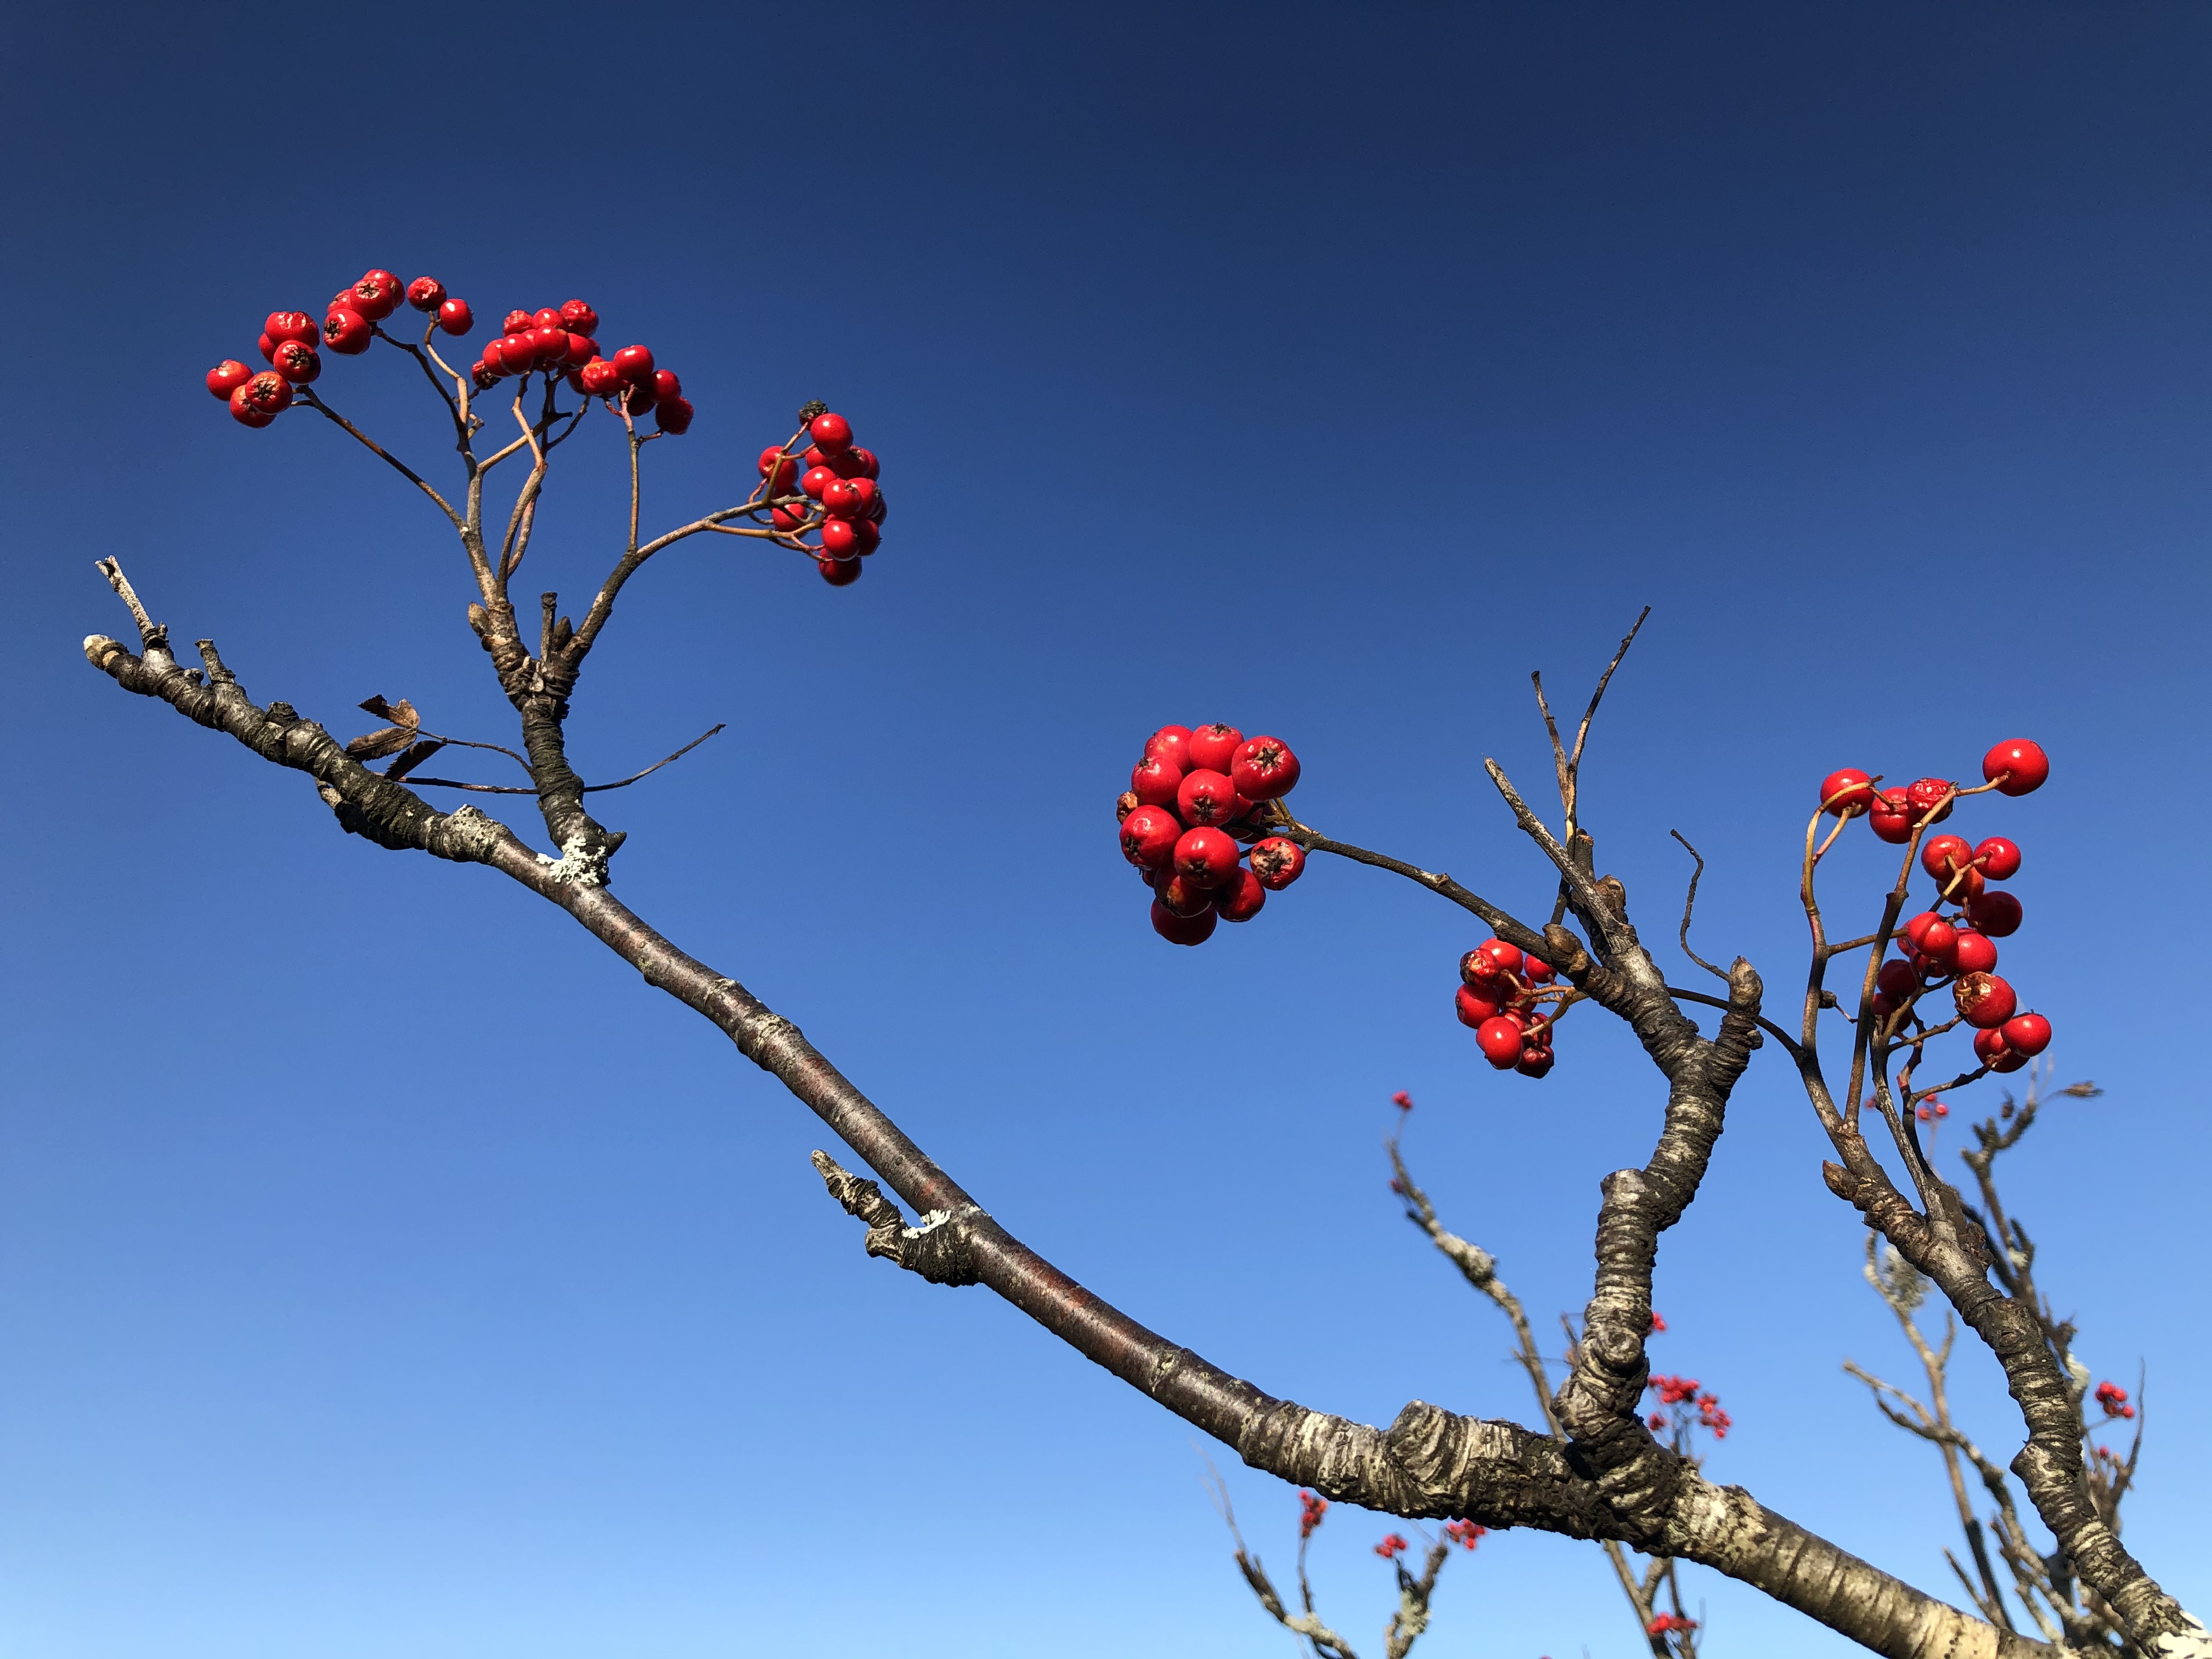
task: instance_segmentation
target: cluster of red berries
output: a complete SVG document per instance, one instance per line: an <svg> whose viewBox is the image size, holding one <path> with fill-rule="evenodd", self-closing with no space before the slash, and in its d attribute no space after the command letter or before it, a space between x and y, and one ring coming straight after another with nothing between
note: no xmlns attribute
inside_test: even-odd
<svg viewBox="0 0 2212 1659"><path fill-rule="evenodd" d="M1387 1560L1395 1559L1410 1547L1408 1540L1401 1534L1393 1533L1389 1534L1374 1547L1374 1553Z"/></svg>
<svg viewBox="0 0 2212 1659"><path fill-rule="evenodd" d="M2094 1395L2107 1418L2132 1419L2136 1415L2136 1408L2129 1403L2129 1392L2109 1381L2099 1383Z"/></svg>
<svg viewBox="0 0 2212 1659"><path fill-rule="evenodd" d="M1929 1096L1915 1109L1917 1121L1923 1122L1934 1122L1948 1117L1950 1112L1948 1104Z"/></svg>
<svg viewBox="0 0 2212 1659"><path fill-rule="evenodd" d="M1702 1390L1698 1380L1676 1376L1654 1375L1647 1381L1646 1390L1656 1392L1663 1407L1692 1408L1698 1425L1710 1431L1717 1440L1724 1439L1733 1419L1721 1407L1717 1395ZM1670 1419L1664 1412L1657 1412L1647 1418L1648 1425L1656 1431L1666 1429ZM1686 1428L1689 1413L1682 1413Z"/></svg>
<svg viewBox="0 0 2212 1659"><path fill-rule="evenodd" d="M688 430L696 412L674 372L658 367L653 351L643 343L619 348L611 358L602 356L595 337L601 323L598 313L585 301L573 298L556 307L512 310L503 318L501 336L488 343L482 356L471 368L471 379L479 390L488 390L502 379L539 372L550 378L560 374L579 396L601 398L634 417L653 413L659 430L678 435Z"/></svg>
<svg viewBox="0 0 2212 1659"><path fill-rule="evenodd" d="M228 402L234 419L251 428L264 428L294 401L294 387L313 382L322 370L318 343L343 356L364 353L379 331L375 325L392 314L403 300L422 312L435 314L435 325L455 336L467 333L475 323L467 302L449 297L436 279L422 276L404 286L393 272L374 269L332 298L319 331L307 312L276 311L266 317L257 349L270 368L258 373L239 360L225 360L205 375L210 393Z"/></svg>
<svg viewBox="0 0 2212 1659"><path fill-rule="evenodd" d="M1698 1621L1683 1615L1663 1612L1655 1616L1646 1626L1647 1633L1655 1636L1674 1632L1688 1633L1698 1628Z"/></svg>
<svg viewBox="0 0 2212 1659"><path fill-rule="evenodd" d="M819 548L812 548L822 578L834 586L849 585L861 574L860 560L879 546L886 506L878 483L879 465L874 453L854 444L851 425L842 415L827 411L814 416L805 430L810 447L796 457L781 446L763 450L757 464L769 497L777 501L770 518L775 531L801 536L818 528Z"/></svg>
<svg viewBox="0 0 2212 1659"><path fill-rule="evenodd" d="M1891 1022L1929 989L1948 985L1959 1018L1974 1030L1973 1049L1984 1066L1995 1073L2018 1070L2049 1045L2052 1028L2041 1014L2019 1012L2018 996L2011 984L1994 972L1999 954L1994 940L2016 933L2025 915L2017 896L1989 887L2019 872L2022 850L2008 838L1990 836L1974 846L1955 834L1930 836L1920 848L1920 866L1937 884L1936 907L1906 920L1896 937L1903 959L1884 963L1877 976L1872 1009L1876 1019ZM1925 777L1902 789L1876 792L1875 778L1853 768L1831 774L1820 785L1821 810L1844 819L1865 815L1880 839L1902 844L1920 830L1948 818L1960 790L1951 781ZM2029 793L2049 778L2049 760L2039 745L2026 740L2010 740L1992 747L1981 763L1985 784L2008 797Z"/></svg>
<svg viewBox="0 0 2212 1659"><path fill-rule="evenodd" d="M1446 1523L1443 1530L1446 1538L1462 1546L1467 1550L1473 1551L1482 1536L1486 1535L1487 1528L1466 1519Z"/></svg>
<svg viewBox="0 0 2212 1659"><path fill-rule="evenodd" d="M1478 1046L1495 1069L1513 1069L1526 1076L1540 1079L1553 1068L1553 1018L1540 1010L1537 1000L1556 976L1550 964L1494 936L1463 955L1460 963L1461 985L1455 992L1455 1005L1458 1020L1475 1031Z"/></svg>
<svg viewBox="0 0 2212 1659"><path fill-rule="evenodd" d="M1305 865L1304 849L1285 837L1264 836L1254 820L1297 783L1300 763L1284 743L1267 735L1247 740L1237 728L1218 723L1195 728L1170 725L1152 733L1117 805L1121 851L1154 893L1151 911L1153 929L1172 943L1196 946L1212 934L1218 919L1243 923L1259 913L1268 890L1279 890L1297 880ZM1239 842L1251 842L1249 869Z"/></svg>
<svg viewBox="0 0 2212 1659"><path fill-rule="evenodd" d="M1307 1540L1318 1528L1330 1506L1328 1501L1310 1492L1302 1490L1298 1494L1301 1509L1299 1532L1301 1541Z"/></svg>

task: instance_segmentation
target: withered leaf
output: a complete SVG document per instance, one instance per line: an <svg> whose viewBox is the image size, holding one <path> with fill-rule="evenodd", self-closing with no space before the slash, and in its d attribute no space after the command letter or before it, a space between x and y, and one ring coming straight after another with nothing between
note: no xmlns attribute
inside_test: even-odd
<svg viewBox="0 0 2212 1659"><path fill-rule="evenodd" d="M442 740L422 740L415 743L385 770L383 775L389 779L400 779L447 745Z"/></svg>
<svg viewBox="0 0 2212 1659"><path fill-rule="evenodd" d="M380 694L373 696L357 705L362 710L410 729L420 728L420 716L409 700L403 698L395 704L388 702Z"/></svg>
<svg viewBox="0 0 2212 1659"><path fill-rule="evenodd" d="M397 753L416 740L415 730L410 726L392 726L357 737L346 744L345 753L356 761L368 762Z"/></svg>

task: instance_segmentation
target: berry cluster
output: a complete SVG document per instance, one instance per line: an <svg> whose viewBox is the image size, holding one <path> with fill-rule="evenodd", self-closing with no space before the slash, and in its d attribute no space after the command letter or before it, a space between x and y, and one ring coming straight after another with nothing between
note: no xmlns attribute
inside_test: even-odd
<svg viewBox="0 0 2212 1659"><path fill-rule="evenodd" d="M1374 1547L1374 1553L1386 1559L1394 1559L1410 1547L1408 1540L1401 1534L1393 1533L1389 1534Z"/></svg>
<svg viewBox="0 0 2212 1659"><path fill-rule="evenodd" d="M1983 1066L1992 1072L2016 1071L2050 1044L2052 1028L2041 1014L2021 1012L2012 984L1994 972L1999 957L1995 939L2009 936L2021 927L2024 913L2018 897L1988 885L2016 875L2023 862L2020 846L2004 836L1990 836L1972 846L1954 833L1930 836L1920 847L1919 863L1936 884L1936 907L1907 919L1896 935L1902 959L1883 963L1875 980L1872 1014L1893 1035L1917 1017L1914 1011L1920 997L1931 989L1949 988L1958 1019L1974 1030L1973 1049ZM1830 774L1820 784L1820 810L1845 821L1863 814L1879 838L1899 845L1948 817L1963 791L1952 781L1924 777L1903 788L1876 792L1876 779L1854 768ZM1983 759L1984 789L2016 797L2039 787L2049 776L2049 759L2037 744L2016 738L1994 746ZM1937 1106L1920 1116L1943 1115L1947 1109Z"/></svg>
<svg viewBox="0 0 2212 1659"><path fill-rule="evenodd" d="M1443 1530L1446 1538L1462 1546L1467 1550L1473 1551L1482 1536L1486 1535L1488 1529L1467 1519L1447 1522Z"/></svg>
<svg viewBox="0 0 2212 1659"><path fill-rule="evenodd" d="M1301 1491L1298 1495L1301 1507L1299 1534L1302 1542L1310 1539L1322 1522L1330 1505L1328 1501L1309 1491Z"/></svg>
<svg viewBox="0 0 2212 1659"><path fill-rule="evenodd" d="M1117 805L1121 851L1155 894L1150 914L1155 931L1172 943L1195 946L1212 936L1218 919L1243 923L1259 913L1267 891L1281 890L1297 879L1304 866L1304 849L1287 838L1263 835L1261 824L1274 817L1269 805L1288 793L1299 780L1300 763L1281 740L1267 735L1248 740L1233 726L1216 723L1194 729L1171 724L1152 733ZM1240 842L1252 842L1246 868Z"/></svg>
<svg viewBox="0 0 2212 1659"><path fill-rule="evenodd" d="M1674 1409L1675 1425L1686 1431L1693 1415L1696 1425L1711 1431L1717 1440L1724 1439L1733 1419L1721 1407L1717 1395L1702 1390L1698 1380L1677 1376L1653 1375L1647 1382L1646 1389L1657 1392L1662 1406ZM1654 1431L1665 1430L1671 1420L1667 1412L1653 1412L1646 1421Z"/></svg>
<svg viewBox="0 0 2212 1659"><path fill-rule="evenodd" d="M602 398L633 418L653 413L659 430L675 435L687 431L696 413L674 372L658 367L652 349L641 343L619 348L611 359L601 356L596 337L601 322L598 313L585 301L571 299L558 307L512 310L503 318L501 336L488 343L483 355L470 368L476 387L487 391L503 379L541 373L550 379L559 374L577 395Z"/></svg>
<svg viewBox="0 0 2212 1659"><path fill-rule="evenodd" d="M780 446L763 450L757 463L768 495L777 501L770 519L775 531L803 538L810 531L819 530L819 546L808 545L823 578L834 586L849 585L861 574L860 559L877 550L887 507L878 483L879 465L873 453L854 443L851 424L841 415L825 410L812 416L805 433L810 447L796 457Z"/></svg>
<svg viewBox="0 0 2212 1659"><path fill-rule="evenodd" d="M1695 1631L1698 1626L1698 1621L1683 1615L1662 1612L1655 1616L1646 1626L1647 1633L1656 1636L1674 1632L1687 1633Z"/></svg>
<svg viewBox="0 0 2212 1659"><path fill-rule="evenodd" d="M341 356L361 355L380 331L375 326L395 312L403 300L422 312L434 314L432 326L455 335L467 334L475 323L467 302L450 297L434 278L422 277L404 287L393 272L373 269L333 298L319 331L307 312L276 311L266 317L257 349L270 368L257 373L240 360L225 360L207 374L204 383L211 394L228 402L234 418L250 428L264 428L293 403L295 387L313 382L322 371L318 343Z"/></svg>
<svg viewBox="0 0 2212 1659"><path fill-rule="evenodd" d="M1556 972L1548 963L1494 936L1463 955L1460 963L1461 985L1455 992L1455 1003L1458 1020L1475 1031L1477 1044L1494 1068L1510 1069L1534 1079L1546 1076L1553 1065L1553 1035L1556 1017L1540 1009L1539 1001L1558 1000L1565 994L1550 987Z"/></svg>
<svg viewBox="0 0 2212 1659"><path fill-rule="evenodd" d="M2136 1408L2129 1402L2129 1392L2107 1380L2100 1383L2094 1392L2094 1397L2108 1418L2133 1419L2136 1414Z"/></svg>

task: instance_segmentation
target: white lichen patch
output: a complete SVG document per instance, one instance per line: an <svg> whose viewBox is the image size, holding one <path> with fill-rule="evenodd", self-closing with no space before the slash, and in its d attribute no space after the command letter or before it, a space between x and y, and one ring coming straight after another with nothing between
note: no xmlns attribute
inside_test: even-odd
<svg viewBox="0 0 2212 1659"><path fill-rule="evenodd" d="M594 854L587 851L585 838L578 835L562 844L562 855L558 860L538 854L539 863L548 866L547 874L555 884L591 887L604 886L608 862L604 854Z"/></svg>
<svg viewBox="0 0 2212 1659"><path fill-rule="evenodd" d="M2190 1630L2167 1634L2158 1639L2157 1650L2166 1659L2212 1659L2212 1633L2202 1624L2191 1619Z"/></svg>

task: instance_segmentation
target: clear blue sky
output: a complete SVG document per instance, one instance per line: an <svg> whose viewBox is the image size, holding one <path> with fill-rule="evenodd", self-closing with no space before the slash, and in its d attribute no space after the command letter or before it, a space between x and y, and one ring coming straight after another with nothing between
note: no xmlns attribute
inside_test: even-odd
<svg viewBox="0 0 2212 1659"><path fill-rule="evenodd" d="M1540 1321L1584 1300L1598 1177L1648 1154L1661 1097L1622 1033L1575 1021L1544 1084L1492 1076L1447 1012L1461 916L1376 872L1318 866L1250 926L1190 952L1158 942L1112 841L1111 799L1153 726L1223 718L1297 747L1306 817L1534 909L1549 887L1480 776L1481 754L1541 780L1528 670L1578 696L1640 605L1656 607L1596 737L1586 792L1601 853L1662 937L1686 874L1674 827L1710 858L1700 942L1798 975L1791 847L1826 770L1966 773L1994 739L2037 736L2057 766L2046 791L1973 817L2023 843L2029 922L2006 964L2057 1026L2059 1068L2106 1085L2016 1154L2015 1197L2099 1375L2150 1374L2151 1453L2129 1537L2175 1591L2210 1602L2197 1266L2203 1130L2196 835L2206 815L2207 99L2212 21L2197 8L2013 5L1379 8L18 9L7 19L9 563L14 696L0 1158L0 1649L32 1659L591 1659L594 1656L1279 1654L1286 1645L1236 1579L1188 1431L979 1291L934 1289L870 1261L807 1167L811 1117L562 918L496 878L342 837L305 784L91 673L78 638L127 630L92 561L118 553L181 641L213 634L249 690L349 731L363 696L410 696L437 726L495 738L507 714L462 622L465 573L423 504L319 422L238 428L198 384L276 307L314 307L369 264L439 275L487 315L580 294L683 374L698 422L653 454L652 520L728 501L801 399L830 398L880 453L894 514L866 580L845 592L735 544L691 547L641 579L593 662L571 730L587 774L632 770L720 720L723 737L609 805L626 899L796 1020L1019 1235L1132 1313L1279 1395L1379 1422L1410 1397L1525 1418L1502 1323L1396 1216L1379 1146L1394 1088L1418 1096L1408 1148L1452 1223L1492 1248ZM1933 1457L1877 1422L1840 1360L1903 1369L1806 1106L1770 1053L1745 1083L1707 1190L1662 1258L1660 1363L1717 1387L1739 1425L1710 1471L1939 1594L1950 1529ZM1427 1655L1627 1656L1635 1645L1594 1551L1515 1534L1449 1567ZM603 432L556 484L526 588L586 592L610 556L618 462ZM1373 1517L1338 1510L1316 1557L1330 1618L1371 1646L1389 1605ZM426 393L376 356L331 367L328 389L428 467L442 459ZM1839 1652L1807 1623L1700 1571L1715 1654ZM1291 1492L1230 1463L1247 1535L1287 1567ZM2017 1443L1988 1362L1966 1356L1959 1386L1985 1443ZM1866 842L1833 890L1869 905L1881 878Z"/></svg>

